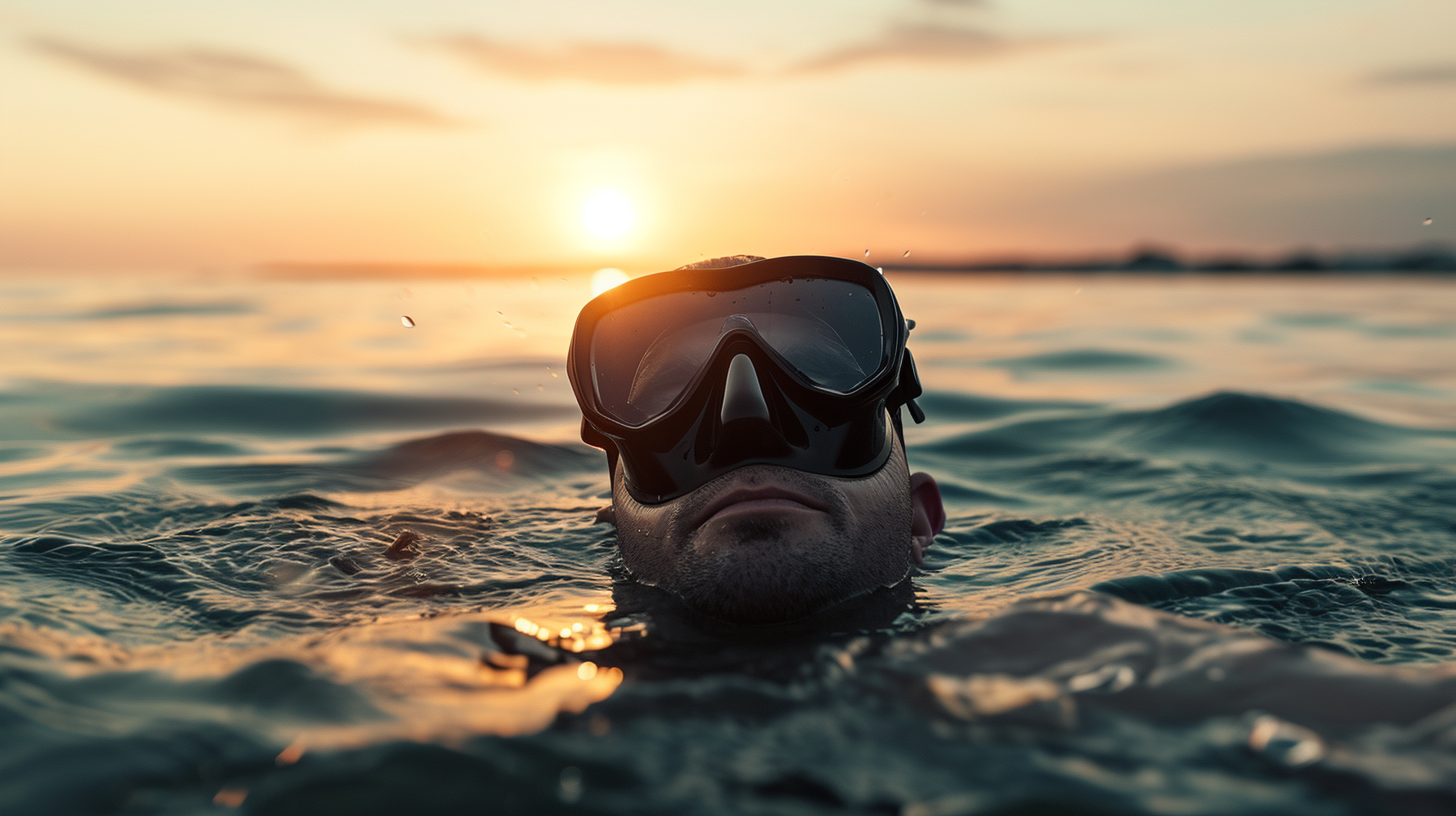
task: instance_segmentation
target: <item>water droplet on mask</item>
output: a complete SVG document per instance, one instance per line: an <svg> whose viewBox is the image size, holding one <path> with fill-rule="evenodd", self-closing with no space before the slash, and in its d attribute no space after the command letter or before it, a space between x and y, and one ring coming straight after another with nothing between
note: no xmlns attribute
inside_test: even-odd
<svg viewBox="0 0 1456 816"><path fill-rule="evenodd" d="M400 317L402 325L406 328L413 328L416 326L416 322L409 315L404 315Z"/></svg>
<svg viewBox="0 0 1456 816"><path fill-rule="evenodd" d="M911 251L907 249L903 254L902 257L908 257Z"/></svg>
<svg viewBox="0 0 1456 816"><path fill-rule="evenodd" d="M546 367L546 371L551 374L552 378L558 378L558 374L550 367Z"/></svg>
<svg viewBox="0 0 1456 816"><path fill-rule="evenodd" d="M717 292L713 291L706 291L706 296L711 298L716 296Z"/></svg>
<svg viewBox="0 0 1456 816"><path fill-rule="evenodd" d="M518 396L520 392L518 388L512 388L512 393Z"/></svg>
<svg viewBox="0 0 1456 816"><path fill-rule="evenodd" d="M876 267L876 271L883 275L884 272L883 267Z"/></svg>
<svg viewBox="0 0 1456 816"><path fill-rule="evenodd" d="M871 250L867 249L864 252L864 257L867 258L870 256L870 251Z"/></svg>
<svg viewBox="0 0 1456 816"><path fill-rule="evenodd" d="M544 386L541 384L536 384L536 388L539 392L544 390Z"/></svg>
<svg viewBox="0 0 1456 816"><path fill-rule="evenodd" d="M1422 221L1422 225L1429 226L1433 224L1433 218L1427 217Z"/></svg>

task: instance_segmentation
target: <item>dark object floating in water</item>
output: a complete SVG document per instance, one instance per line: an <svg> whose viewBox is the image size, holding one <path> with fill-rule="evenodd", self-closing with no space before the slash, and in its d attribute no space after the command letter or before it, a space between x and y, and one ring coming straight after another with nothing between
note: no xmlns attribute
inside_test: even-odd
<svg viewBox="0 0 1456 816"><path fill-rule="evenodd" d="M392 560L409 560L417 557L423 553L421 543L424 539L419 534L406 530L399 535L386 551L385 555Z"/></svg>

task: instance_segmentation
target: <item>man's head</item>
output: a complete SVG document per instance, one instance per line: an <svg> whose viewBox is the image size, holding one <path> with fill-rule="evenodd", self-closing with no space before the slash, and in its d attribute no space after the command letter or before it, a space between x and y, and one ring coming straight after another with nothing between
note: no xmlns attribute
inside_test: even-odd
<svg viewBox="0 0 1456 816"><path fill-rule="evenodd" d="M929 475L908 473L899 416L902 405L921 418L913 399L921 391L905 341L909 329L885 280L873 268L843 259L734 257L640 279L590 303L578 319L568 369L584 416L583 439L608 451L613 489L613 508L624 565L640 580L674 593L702 612L739 622L767 622L800 617L902 579L944 522L938 491Z"/></svg>

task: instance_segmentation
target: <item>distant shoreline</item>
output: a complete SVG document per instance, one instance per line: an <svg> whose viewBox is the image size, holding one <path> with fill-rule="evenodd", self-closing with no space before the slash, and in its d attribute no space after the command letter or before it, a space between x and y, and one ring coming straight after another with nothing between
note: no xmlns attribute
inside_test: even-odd
<svg viewBox="0 0 1456 816"><path fill-rule="evenodd" d="M1001 258L959 262L887 263L882 268L898 272L941 273L1104 273L1165 274L1192 273L1232 274L1366 274L1381 273L1456 274L1456 252L1446 246L1418 247L1400 251L1329 254L1298 250L1273 259L1229 254L1198 259L1186 259L1171 250L1139 248L1125 256L1086 256L1078 258L1041 259L1033 258Z"/></svg>
<svg viewBox="0 0 1456 816"><path fill-rule="evenodd" d="M867 262L894 273L955 274L1098 273L1162 275L1193 273L1224 275L1276 274L1287 275L1348 275L1385 274L1456 275L1456 250L1437 245L1385 252L1322 253L1298 250L1272 259L1232 254L1188 259L1173 251L1159 248L1138 248L1123 256L1096 255L1068 258L1009 257L917 262L898 260L878 265L872 256ZM253 272L266 278L315 280L424 278L435 279L572 278L591 273L591 264L514 265L510 266L464 263L277 262L254 265Z"/></svg>

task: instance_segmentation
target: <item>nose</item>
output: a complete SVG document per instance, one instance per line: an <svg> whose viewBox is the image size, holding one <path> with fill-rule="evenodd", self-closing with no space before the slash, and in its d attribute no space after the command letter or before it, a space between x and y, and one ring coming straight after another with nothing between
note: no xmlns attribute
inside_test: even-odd
<svg viewBox="0 0 1456 816"><path fill-rule="evenodd" d="M766 421L770 419L769 410L753 363L745 354L738 354L730 362L725 379L724 392L720 409L721 424L725 426L734 421L745 419L760 419Z"/></svg>

